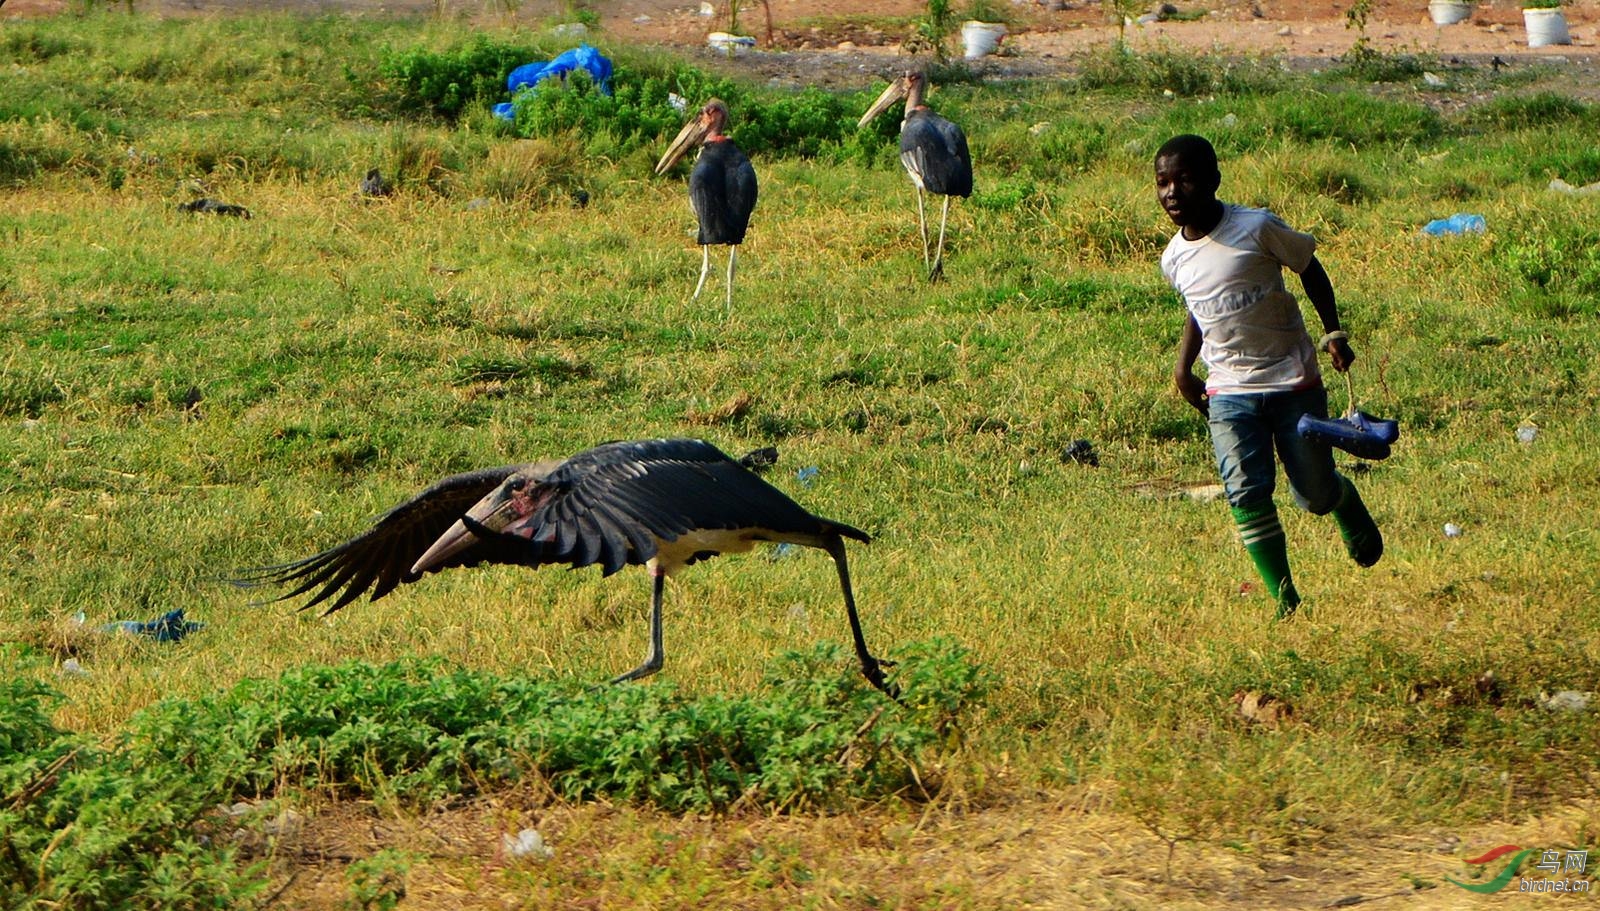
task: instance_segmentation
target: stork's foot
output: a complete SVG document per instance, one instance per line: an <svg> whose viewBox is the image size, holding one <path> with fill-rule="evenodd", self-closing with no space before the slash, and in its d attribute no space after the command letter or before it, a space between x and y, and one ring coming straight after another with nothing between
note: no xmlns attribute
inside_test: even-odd
<svg viewBox="0 0 1600 911"><path fill-rule="evenodd" d="M658 655L653 655L637 667L613 678L608 682L613 685L633 680L638 680L653 675L662 669L663 663L662 658Z"/></svg>
<svg viewBox="0 0 1600 911"><path fill-rule="evenodd" d="M928 283L933 284L938 283L943 278L943 263L941 259L934 262L928 274Z"/></svg>
<svg viewBox="0 0 1600 911"><path fill-rule="evenodd" d="M873 686L886 694L892 699L898 701L901 694L901 689L898 685L887 680L884 674L884 669L896 666L896 662L888 659L879 659L869 655L863 660L862 670L865 677Z"/></svg>

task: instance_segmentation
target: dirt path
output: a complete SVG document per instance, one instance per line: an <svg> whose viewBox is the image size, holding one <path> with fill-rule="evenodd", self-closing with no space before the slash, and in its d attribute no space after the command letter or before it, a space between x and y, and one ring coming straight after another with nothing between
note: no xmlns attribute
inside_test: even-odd
<svg viewBox="0 0 1600 911"><path fill-rule="evenodd" d="M347 863L385 848L409 852L417 859L405 877L407 909L557 907L736 907L748 909L889 907L1255 909L1354 907L1377 909L1460 909L1489 902L1444 880L1471 876L1465 860L1505 843L1554 850L1581 843L1583 828L1595 826L1596 804L1516 825L1493 824L1462 831L1429 830L1403 835L1331 836L1290 849L1183 841L1172 847L1139 822L1038 797L972 811L906 808L840 816L685 818L608 806L519 806L515 797L501 797L452 811L417 817L384 816L369 805L337 805L300 820L277 845L273 889L283 889L277 907L337 909L348 894ZM551 853L546 859L506 857L503 835L536 828Z"/></svg>

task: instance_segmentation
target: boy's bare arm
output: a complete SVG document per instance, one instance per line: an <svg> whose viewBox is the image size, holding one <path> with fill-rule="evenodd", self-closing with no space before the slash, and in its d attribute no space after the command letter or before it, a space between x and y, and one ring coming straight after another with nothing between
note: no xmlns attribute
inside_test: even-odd
<svg viewBox="0 0 1600 911"><path fill-rule="evenodd" d="M1194 372L1193 368L1201 347L1201 334L1199 328L1192 315L1187 315L1178 348L1177 361L1174 372L1174 382L1181 396L1192 406L1204 415L1208 415L1208 403L1204 384Z"/></svg>
<svg viewBox="0 0 1600 911"><path fill-rule="evenodd" d="M1315 309L1326 333L1341 331L1341 324L1333 289L1325 268L1313 254L1307 267L1300 275L1305 294ZM1339 371L1347 371L1355 359L1355 355L1346 338L1339 338L1330 342L1327 349L1333 366Z"/></svg>

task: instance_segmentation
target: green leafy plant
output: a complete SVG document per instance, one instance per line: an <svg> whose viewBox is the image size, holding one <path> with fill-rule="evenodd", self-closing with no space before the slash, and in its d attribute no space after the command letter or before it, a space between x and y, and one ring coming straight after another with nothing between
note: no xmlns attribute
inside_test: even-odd
<svg viewBox="0 0 1600 911"><path fill-rule="evenodd" d="M1522 0L1521 5L1522 9L1556 9L1562 7L1562 0Z"/></svg>
<svg viewBox="0 0 1600 911"><path fill-rule="evenodd" d="M946 42L956 28L957 16L949 0L926 0L925 13L915 21L910 38L907 43L907 50L915 54L925 50L931 52L937 61L944 61L947 55Z"/></svg>
<svg viewBox="0 0 1600 911"><path fill-rule="evenodd" d="M975 21L992 23L1007 22L1006 13L1003 7L991 0L970 0L966 10L966 18Z"/></svg>
<svg viewBox="0 0 1600 911"><path fill-rule="evenodd" d="M539 48L529 45L507 44L480 36L456 50L439 52L418 48L386 52L380 67L381 74L396 85L407 108L451 119L459 117L470 104L497 100L504 95L507 75L516 67L545 56Z"/></svg>
<svg viewBox="0 0 1600 911"><path fill-rule="evenodd" d="M784 656L757 695L687 698L665 684L586 691L575 683L495 678L422 661L301 668L276 679L247 681L216 697L161 702L135 717L114 744L100 745L54 728L44 710L52 692L24 678L5 682L0 695L0 905L17 908L32 901L79 909L72 896L95 895L110 908L210 907L255 893L259 875L216 830L239 822L217 819L215 808L246 798L294 795L304 791L423 804L536 775L566 799L604 798L647 803L673 812L721 809L741 800L776 810L827 806L928 788L916 773L923 756L951 745L992 684L988 675L948 639L910 645L899 653L903 702L893 704L865 683L836 645ZM393 909L403 896L408 856L384 851L351 867L348 894L355 908Z"/></svg>
<svg viewBox="0 0 1600 911"><path fill-rule="evenodd" d="M406 878L414 860L405 852L386 848L371 856L351 863L345 874L348 889L346 905L354 911L394 911L406 896Z"/></svg>

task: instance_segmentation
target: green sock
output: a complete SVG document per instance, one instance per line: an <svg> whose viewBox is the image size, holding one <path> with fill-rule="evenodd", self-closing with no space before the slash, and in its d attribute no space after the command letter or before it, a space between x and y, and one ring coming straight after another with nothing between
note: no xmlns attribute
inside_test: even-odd
<svg viewBox="0 0 1600 911"><path fill-rule="evenodd" d="M1340 476L1345 493L1332 513L1348 553L1360 566L1369 567L1377 563L1383 552L1382 534L1364 504L1354 484L1347 478Z"/></svg>
<svg viewBox="0 0 1600 911"><path fill-rule="evenodd" d="M1280 523L1275 504L1270 500L1260 505L1231 508L1241 541L1269 592L1278 602L1277 616L1281 620L1293 613L1301 601L1293 584L1288 561L1286 538Z"/></svg>

